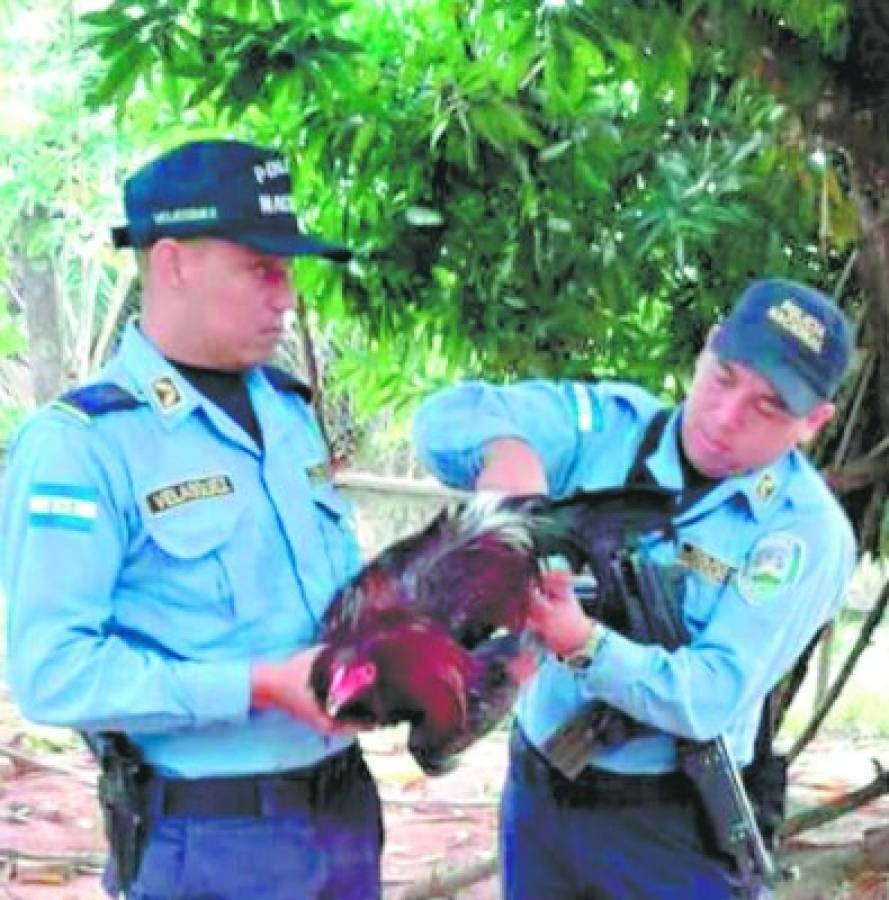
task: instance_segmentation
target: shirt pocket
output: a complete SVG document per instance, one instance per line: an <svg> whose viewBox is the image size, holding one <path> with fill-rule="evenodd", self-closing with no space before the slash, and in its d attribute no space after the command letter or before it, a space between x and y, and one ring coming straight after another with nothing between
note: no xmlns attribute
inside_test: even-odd
<svg viewBox="0 0 889 900"><path fill-rule="evenodd" d="M163 594L165 601L179 607L195 608L231 617L235 609L233 570L230 560L237 544L236 531L245 511L245 506L228 500L222 502L207 500L156 516L149 515L145 522L147 540L143 557L155 587Z"/></svg>
<svg viewBox="0 0 889 900"><path fill-rule="evenodd" d="M330 562L334 583L338 587L354 573L360 564L360 555L353 531L353 507L350 501L346 498L330 483L322 483L311 486L311 493L326 554Z"/></svg>

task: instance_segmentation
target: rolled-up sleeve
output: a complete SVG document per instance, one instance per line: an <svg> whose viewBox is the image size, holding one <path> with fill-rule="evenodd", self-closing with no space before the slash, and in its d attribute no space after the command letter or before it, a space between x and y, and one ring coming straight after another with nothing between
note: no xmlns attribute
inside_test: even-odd
<svg viewBox="0 0 889 900"><path fill-rule="evenodd" d="M476 381L462 384L432 396L422 404L414 420L414 441L422 462L439 479L452 487L468 489L473 487L484 464L485 445L499 438L518 438L528 444L540 458L555 494L564 483L576 457L578 446L577 407L574 389L569 385L538 381L530 381L502 387ZM594 397L583 388L589 403L594 404Z"/></svg>

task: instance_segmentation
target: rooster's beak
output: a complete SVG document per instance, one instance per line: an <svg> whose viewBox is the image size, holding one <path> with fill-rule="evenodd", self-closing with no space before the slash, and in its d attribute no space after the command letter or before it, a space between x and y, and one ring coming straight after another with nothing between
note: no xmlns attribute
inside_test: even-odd
<svg viewBox="0 0 889 900"><path fill-rule="evenodd" d="M333 670L325 704L325 711L329 718L335 718L339 712L355 699L365 693L370 686L377 680L377 669L374 663L368 661L358 664L336 666Z"/></svg>

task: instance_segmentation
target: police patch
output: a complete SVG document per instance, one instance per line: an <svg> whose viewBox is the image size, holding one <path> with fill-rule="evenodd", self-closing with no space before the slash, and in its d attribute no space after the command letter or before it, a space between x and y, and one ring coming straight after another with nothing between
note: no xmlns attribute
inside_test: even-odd
<svg viewBox="0 0 889 900"><path fill-rule="evenodd" d="M35 483L31 488L28 504L28 521L30 525L40 527L53 527L81 531L93 530L98 516L98 493L96 489L88 486L78 486L44 483Z"/></svg>
<svg viewBox="0 0 889 900"><path fill-rule="evenodd" d="M754 546L743 569L738 575L737 584L739 592L745 600L753 605L757 605L770 599L798 580L803 569L805 552L803 542L794 535L783 531L762 537Z"/></svg>
<svg viewBox="0 0 889 900"><path fill-rule="evenodd" d="M190 502L218 497L234 493L234 487L230 477L223 474L187 480L179 483L163 487L145 496L148 507L152 514L157 515Z"/></svg>
<svg viewBox="0 0 889 900"><path fill-rule="evenodd" d="M168 376L163 376L155 379L152 383L151 387L162 410L166 412L172 411L175 408L182 402L182 397L173 379Z"/></svg>
<svg viewBox="0 0 889 900"><path fill-rule="evenodd" d="M720 585L725 584L737 568L726 563L697 546L688 542L682 542L678 556L678 561L707 580Z"/></svg>

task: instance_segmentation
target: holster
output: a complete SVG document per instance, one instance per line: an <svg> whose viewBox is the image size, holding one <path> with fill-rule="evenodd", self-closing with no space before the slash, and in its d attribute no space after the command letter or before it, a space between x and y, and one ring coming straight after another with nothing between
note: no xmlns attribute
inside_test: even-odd
<svg viewBox="0 0 889 900"><path fill-rule="evenodd" d="M760 758L755 757L752 763L743 770L742 777L764 842L769 850L773 852L777 849L779 841L779 829L785 818L787 783L787 758L774 752Z"/></svg>
<svg viewBox="0 0 889 900"><path fill-rule="evenodd" d="M111 732L88 735L87 741L98 757L101 768L98 784L98 797L103 813L105 832L109 845L112 870L109 874L109 880L116 890L125 894L135 879L140 865L147 831L147 810L145 785L150 773L138 750L124 734Z"/></svg>

